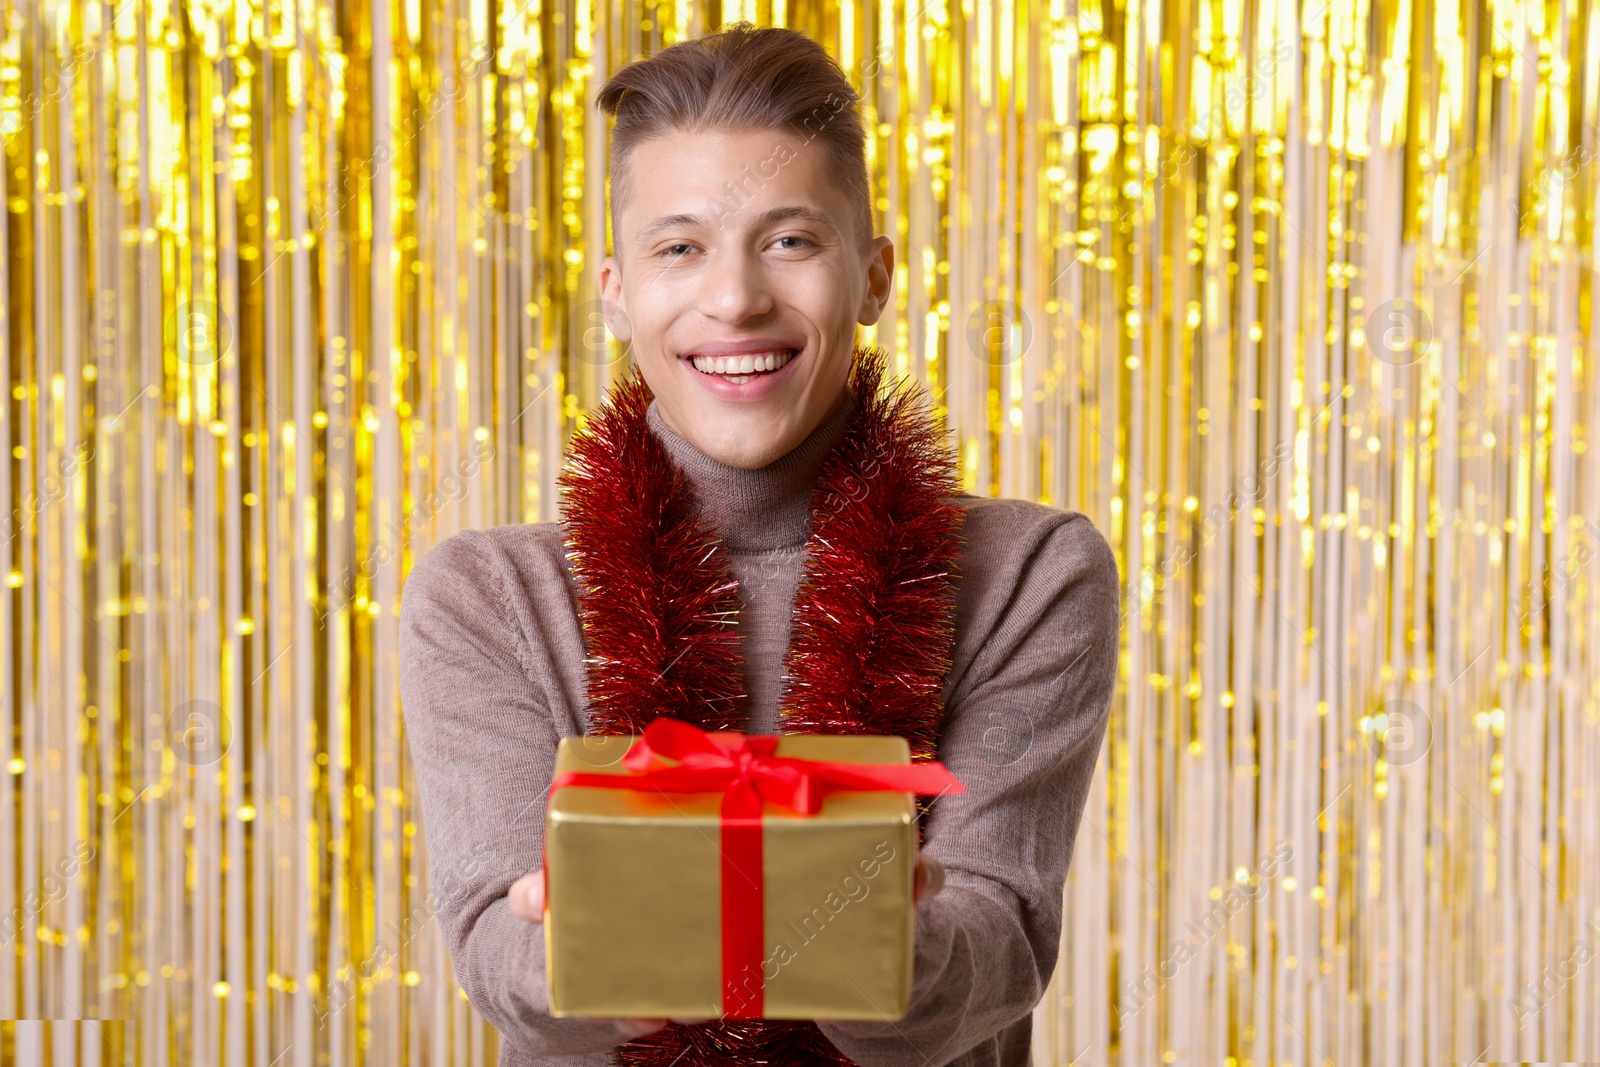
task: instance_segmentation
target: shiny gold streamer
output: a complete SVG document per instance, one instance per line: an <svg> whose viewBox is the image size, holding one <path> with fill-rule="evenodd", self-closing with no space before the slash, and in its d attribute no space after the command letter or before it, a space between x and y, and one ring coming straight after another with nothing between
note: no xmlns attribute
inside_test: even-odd
<svg viewBox="0 0 1600 1067"><path fill-rule="evenodd" d="M0 837L1 1014L0 1062L261 1065L494 1064L498 1040L457 989L435 923L396 695L396 622L408 566L456 529L551 519L562 443L627 358L601 328L595 300L604 239L605 123L589 104L599 83L628 60L737 18L804 28L836 55L866 96L880 223L900 252L898 300L864 341L886 343L947 411L969 489L1084 510L1114 543L1125 579L1122 675L1068 885L1061 958L1035 1017L1039 1063L1293 1065L1600 1058L1600 647L1594 603L1600 470L1587 452L1597 404L1592 312L1600 35L1594 3L1210 2L659 3L618 9L548 0L358 4L4 0L1 30L0 468L0 686L8 732Z"/></svg>

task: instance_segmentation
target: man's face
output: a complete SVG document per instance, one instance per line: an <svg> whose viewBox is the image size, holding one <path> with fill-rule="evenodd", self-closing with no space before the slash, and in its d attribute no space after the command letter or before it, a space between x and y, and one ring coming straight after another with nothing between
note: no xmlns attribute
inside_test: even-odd
<svg viewBox="0 0 1600 1067"><path fill-rule="evenodd" d="M875 324L892 291L893 248L888 237L875 237L864 252L852 226L851 203L828 168L824 147L782 129L735 134L716 130L695 134L675 132L637 145L629 163L630 190L615 225L616 255L605 257L600 279L607 323L617 339L629 343L667 424L702 452L732 466L751 470L766 465L794 448L843 403L857 324Z"/></svg>

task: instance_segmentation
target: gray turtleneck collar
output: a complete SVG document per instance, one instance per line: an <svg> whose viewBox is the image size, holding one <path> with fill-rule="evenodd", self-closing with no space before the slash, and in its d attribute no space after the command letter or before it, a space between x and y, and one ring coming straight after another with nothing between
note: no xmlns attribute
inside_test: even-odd
<svg viewBox="0 0 1600 1067"><path fill-rule="evenodd" d="M659 410L659 399L651 399L646 411L648 427L659 438L671 460L691 480L702 516L720 526L723 543L733 552L761 552L803 546L809 532L809 510L812 495L824 461L835 444L842 439L857 400L848 387L845 403L792 450L767 465L753 470L734 467L708 456L667 425Z"/></svg>

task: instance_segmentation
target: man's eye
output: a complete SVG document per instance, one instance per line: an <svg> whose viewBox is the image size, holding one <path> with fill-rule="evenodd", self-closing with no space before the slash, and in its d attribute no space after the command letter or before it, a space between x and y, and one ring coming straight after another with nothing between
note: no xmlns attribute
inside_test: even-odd
<svg viewBox="0 0 1600 1067"><path fill-rule="evenodd" d="M662 250L658 255L669 258L681 258L680 256L672 255L673 249L687 249L693 247L686 244L675 244Z"/></svg>
<svg viewBox="0 0 1600 1067"><path fill-rule="evenodd" d="M796 241L801 243L801 245L808 245L812 243L808 239L794 235L788 235L777 239L780 241ZM799 246L788 246L794 248Z"/></svg>

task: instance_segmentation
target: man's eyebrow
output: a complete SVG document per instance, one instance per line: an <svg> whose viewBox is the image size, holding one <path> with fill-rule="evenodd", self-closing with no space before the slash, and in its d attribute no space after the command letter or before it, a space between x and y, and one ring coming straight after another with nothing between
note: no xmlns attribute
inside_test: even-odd
<svg viewBox="0 0 1600 1067"><path fill-rule="evenodd" d="M837 231L839 227L830 216L816 209L800 205L791 205L771 208L754 217L752 225L757 228L792 219L805 221ZM688 213L678 213L661 217L642 228L635 236L634 243L638 244L663 231L680 227L705 229L712 228L712 224L701 216Z"/></svg>
<svg viewBox="0 0 1600 1067"><path fill-rule="evenodd" d="M698 216L691 214L680 213L661 217L643 228L636 234L634 239L635 243L641 243L650 237L664 230L680 227L703 227L707 225L705 221Z"/></svg>

